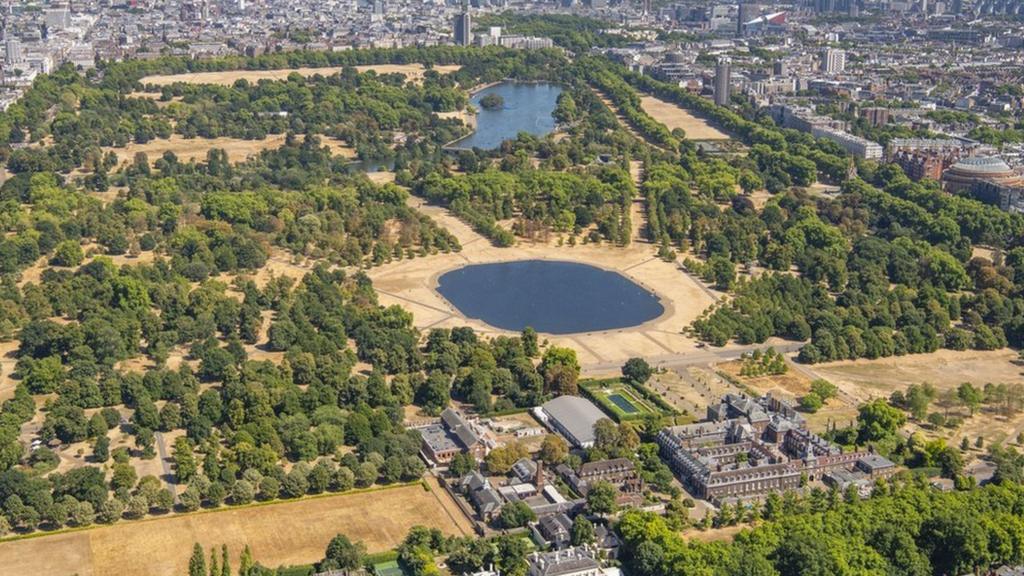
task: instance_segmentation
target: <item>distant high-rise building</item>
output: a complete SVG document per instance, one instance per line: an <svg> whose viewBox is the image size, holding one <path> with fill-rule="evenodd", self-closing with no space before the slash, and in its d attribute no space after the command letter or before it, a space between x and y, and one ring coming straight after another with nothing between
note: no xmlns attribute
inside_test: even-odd
<svg viewBox="0 0 1024 576"><path fill-rule="evenodd" d="M890 112L888 108L882 107L866 107L860 110L860 117L864 118L871 126L884 126L889 122L890 116Z"/></svg>
<svg viewBox="0 0 1024 576"><path fill-rule="evenodd" d="M463 46L469 46L472 41L472 22L468 7L465 3L463 3L462 10L456 17L454 23L454 41L456 45Z"/></svg>
<svg viewBox="0 0 1024 576"><path fill-rule="evenodd" d="M821 71L826 74L840 74L845 71L846 57L846 51L837 49L827 48L822 51L821 60Z"/></svg>
<svg viewBox="0 0 1024 576"><path fill-rule="evenodd" d="M642 0L642 11L643 15L647 15L651 14L652 10L652 4L651 0Z"/></svg>
<svg viewBox="0 0 1024 576"><path fill-rule="evenodd" d="M961 14L963 5L962 0L952 0L950 4L950 14L957 15Z"/></svg>
<svg viewBox="0 0 1024 576"><path fill-rule="evenodd" d="M58 9L49 9L45 11L45 23L48 31L53 32L63 30L70 26L70 13L67 9L62 8Z"/></svg>
<svg viewBox="0 0 1024 576"><path fill-rule="evenodd" d="M385 6L383 0L373 0L372 5L372 15L378 17L382 17L385 12Z"/></svg>
<svg viewBox="0 0 1024 576"><path fill-rule="evenodd" d="M714 100L717 105L722 106L728 106L730 101L731 77L731 60L728 58L720 58L717 63L715 71L714 86Z"/></svg>
<svg viewBox="0 0 1024 576"><path fill-rule="evenodd" d="M12 35L7 37L5 44L5 63L9 65L20 63L23 61L21 46L20 40Z"/></svg>
<svg viewBox="0 0 1024 576"><path fill-rule="evenodd" d="M927 15L929 12L929 4L928 0L921 0L919 7L919 10L921 14Z"/></svg>
<svg viewBox="0 0 1024 576"><path fill-rule="evenodd" d="M737 35L742 35L745 31L745 25L759 15L761 9L759 5L745 2L741 2L737 8L737 27L736 31Z"/></svg>
<svg viewBox="0 0 1024 576"><path fill-rule="evenodd" d="M852 18L859 18L860 14L860 3L856 0L850 0L847 7L848 16Z"/></svg>

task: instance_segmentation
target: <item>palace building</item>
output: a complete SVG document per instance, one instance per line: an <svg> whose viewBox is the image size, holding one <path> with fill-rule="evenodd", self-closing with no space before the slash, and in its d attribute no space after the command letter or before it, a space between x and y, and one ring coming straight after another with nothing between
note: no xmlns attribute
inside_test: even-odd
<svg viewBox="0 0 1024 576"><path fill-rule="evenodd" d="M880 461L885 459L867 452L844 452L837 446L809 431L802 416L786 403L769 395L757 398L728 394L719 403L708 407L706 420L699 423L663 429L657 437L662 456L680 479L697 497L715 501L757 498L773 492L782 492L800 487L802 480L815 481L836 470L866 469L857 463L865 459L873 464L867 469L879 471L874 477L891 474L895 466L883 466Z"/></svg>

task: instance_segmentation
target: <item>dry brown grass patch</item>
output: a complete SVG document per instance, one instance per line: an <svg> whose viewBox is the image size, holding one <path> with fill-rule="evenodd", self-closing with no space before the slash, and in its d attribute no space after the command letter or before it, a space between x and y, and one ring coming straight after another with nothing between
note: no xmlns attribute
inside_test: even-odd
<svg viewBox="0 0 1024 576"><path fill-rule="evenodd" d="M679 128L685 132L687 138L691 140L728 140L729 136L711 125L706 121L673 104L663 101L652 96L644 95L641 99L641 106L646 113L672 130Z"/></svg>
<svg viewBox="0 0 1024 576"><path fill-rule="evenodd" d="M284 80L294 73L307 77L318 75L329 76L341 71L342 67L302 67L294 69L262 70L237 70L168 75L156 75L144 77L139 81L143 85L165 86L180 82L191 84L210 84L228 86L232 85L241 78L253 83L262 80ZM361 73L372 71L381 74L399 73L405 74L410 81L418 82L422 81L426 68L421 64L383 64L381 65L366 65L353 67ZM432 69L442 74L452 73L460 69L461 65L435 65Z"/></svg>
<svg viewBox="0 0 1024 576"><path fill-rule="evenodd" d="M151 163L155 162L166 152L173 152L181 162L204 161L210 149L223 149L228 155L229 160L239 162L256 155L265 150L277 149L284 145L286 138L284 134L271 135L261 140L247 140L224 137L210 139L204 138L195 138L189 139L175 133L169 139L158 139L142 144L132 143L124 147L104 147L104 152L113 151L117 156L119 163L131 162L136 154L140 152L146 153ZM350 158L355 158L355 151L336 140L321 136L321 145L330 147L332 154Z"/></svg>
<svg viewBox="0 0 1024 576"><path fill-rule="evenodd" d="M439 528L448 535L461 535L460 523L454 521L435 493L417 484L369 492L337 495L261 506L219 510L215 512L179 515L142 521L127 522L66 534L51 535L0 544L0 572L20 576L102 576L116 574L120 576L176 576L186 573L192 543L198 542L208 547L226 544L234 562L244 546L249 545L256 560L267 566L306 564L320 560L328 542L336 533L343 533L356 541L362 540L370 553L385 551L398 545L413 525Z"/></svg>

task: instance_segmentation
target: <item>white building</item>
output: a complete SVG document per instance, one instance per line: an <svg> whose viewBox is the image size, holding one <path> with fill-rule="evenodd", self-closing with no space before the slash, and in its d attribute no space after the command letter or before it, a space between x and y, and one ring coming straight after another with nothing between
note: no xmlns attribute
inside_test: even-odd
<svg viewBox="0 0 1024 576"><path fill-rule="evenodd" d="M71 18L69 10L65 8L60 8L58 9L47 9L45 12L45 22L47 27L51 32L64 30L71 26Z"/></svg>
<svg viewBox="0 0 1024 576"><path fill-rule="evenodd" d="M834 142L852 155L865 159L878 160L882 159L884 149L880 144L849 133L844 131L826 127L815 126L811 128L810 133L817 138L825 138Z"/></svg>
<svg viewBox="0 0 1024 576"><path fill-rule="evenodd" d="M846 51L837 49L827 48L822 51L821 62L821 71L826 74L840 74L845 71L846 59Z"/></svg>
<svg viewBox="0 0 1024 576"><path fill-rule="evenodd" d="M730 102L731 76L731 59L724 57L718 60L715 70L714 85L714 100L717 105L722 106L728 106Z"/></svg>
<svg viewBox="0 0 1024 576"><path fill-rule="evenodd" d="M5 61L8 65L21 63L23 60L22 50L20 40L14 37L10 37L6 40L5 47Z"/></svg>
<svg viewBox="0 0 1024 576"><path fill-rule="evenodd" d="M529 576L619 576L621 573L618 568L602 568L594 549L584 546L549 552L535 552L527 558L529 565Z"/></svg>

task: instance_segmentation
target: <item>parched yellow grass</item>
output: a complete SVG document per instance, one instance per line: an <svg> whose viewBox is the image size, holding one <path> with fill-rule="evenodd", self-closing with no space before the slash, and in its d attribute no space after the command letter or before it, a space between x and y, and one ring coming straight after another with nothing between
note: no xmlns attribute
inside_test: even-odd
<svg viewBox="0 0 1024 576"><path fill-rule="evenodd" d="M393 171L377 171L375 172L368 172L366 175L370 181L378 185L381 185L394 182L396 175Z"/></svg>
<svg viewBox="0 0 1024 576"><path fill-rule="evenodd" d="M239 70L166 75L156 75L143 77L139 81L144 85L164 86L180 82L192 84L212 84L230 86L240 79L256 82L260 80L284 80L294 72L306 77L317 75L333 75L340 71L342 67L303 67L294 69L262 70ZM372 65L354 66L360 73L373 71L378 74L401 73L406 75L409 80L416 82L422 81L426 68L421 64L383 64L381 65ZM431 68L443 75L460 70L461 65L435 65Z"/></svg>
<svg viewBox="0 0 1024 576"><path fill-rule="evenodd" d="M370 553L385 551L398 545L413 525L439 528L448 535L464 535L462 530L439 500L444 494L437 495L417 484L383 490L315 498L277 504L128 522L74 532L0 543L0 574L24 576L179 576L186 573L190 552L195 541L207 547L227 544L233 564L237 566L238 553L248 544L256 560L267 566L305 564L321 560L327 544L334 535L341 532L355 541L363 541Z"/></svg>
<svg viewBox="0 0 1024 576"><path fill-rule="evenodd" d="M130 162L139 151L147 154L151 163L156 161L166 152L173 152L179 160L186 163L192 160L204 161L208 151L217 147L226 151L230 160L237 162L259 154L263 150L277 149L284 145L287 136L283 134L271 135L262 140L248 140L224 137L210 139L204 138L187 139L175 133L168 139L158 139L142 144L132 143L124 147L104 147L104 152L111 151L116 154L120 163ZM321 145L330 147L333 154L355 159L355 150L332 138L320 137Z"/></svg>
<svg viewBox="0 0 1024 576"><path fill-rule="evenodd" d="M987 383L1012 383L1021 382L1024 375L1024 368L1017 363L1018 357L1014 350L1006 349L991 351L956 351L943 349L927 354L917 354L870 360L839 361L814 365L809 367L817 375L827 379L862 402L877 398L887 398L894 390L904 390L911 384L930 383L940 391L953 389L964 382L970 382L979 387Z"/></svg>
<svg viewBox="0 0 1024 576"><path fill-rule="evenodd" d="M710 125L706 121L696 117L685 110L673 104L661 100L649 95L641 96L641 105L644 111L656 120L667 126L671 130L678 128L683 129L688 139L695 140L728 140L729 136Z"/></svg>

